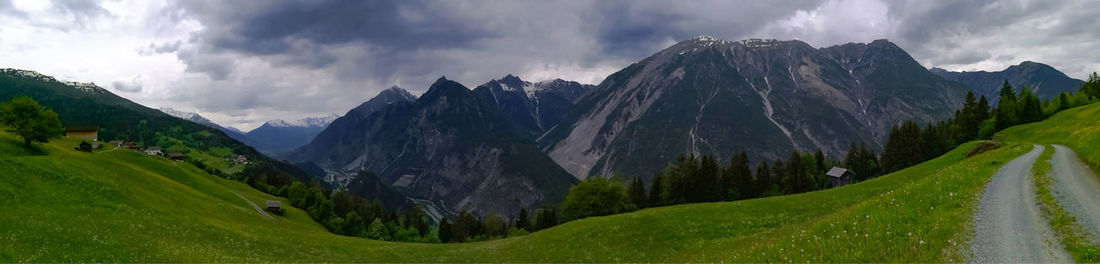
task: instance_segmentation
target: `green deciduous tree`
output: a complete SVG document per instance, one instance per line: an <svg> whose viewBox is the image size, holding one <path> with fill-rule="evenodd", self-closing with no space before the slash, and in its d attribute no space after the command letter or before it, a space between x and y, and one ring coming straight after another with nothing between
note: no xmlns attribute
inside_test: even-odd
<svg viewBox="0 0 1100 264"><path fill-rule="evenodd" d="M565 199L562 204L562 217L567 221L579 219L592 216L600 216L614 214L621 212L626 208L627 202L627 195L625 189L619 182L601 177L592 177L571 187Z"/></svg>
<svg viewBox="0 0 1100 264"><path fill-rule="evenodd" d="M367 234L367 238L378 240L389 240L390 236L389 232L387 228L380 218L375 218L372 222L368 228Z"/></svg>
<svg viewBox="0 0 1100 264"><path fill-rule="evenodd" d="M62 129L60 120L54 111L41 107L38 102L26 96L21 96L13 99L9 103L0 104L0 126L4 126L5 130L22 138L25 146L29 146L33 142L47 143L50 139L59 137Z"/></svg>

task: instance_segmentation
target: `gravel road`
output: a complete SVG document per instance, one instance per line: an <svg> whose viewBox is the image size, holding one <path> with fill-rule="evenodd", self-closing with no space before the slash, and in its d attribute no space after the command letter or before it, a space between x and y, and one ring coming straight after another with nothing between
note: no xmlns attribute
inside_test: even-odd
<svg viewBox="0 0 1100 264"><path fill-rule="evenodd" d="M1070 215L1074 216L1083 229L1093 235L1093 242L1100 234L1100 179L1078 158L1073 150L1061 145L1054 145L1055 150L1051 161L1052 165L1051 174L1054 181L1051 189L1057 201Z"/></svg>
<svg viewBox="0 0 1100 264"><path fill-rule="evenodd" d="M268 218L274 218L263 209L256 204L251 201L238 193L230 189L226 189L240 198L244 200L250 205L260 214Z"/></svg>
<svg viewBox="0 0 1100 264"><path fill-rule="evenodd" d="M1073 260L1057 240L1053 231L1043 217L1035 197L1035 189L1031 173L1032 166L1044 148L1036 144L1033 150L1004 165L993 177L982 196L978 210L973 221L975 236L971 244L973 255L973 262L985 263L1026 262L1031 263L1072 262Z"/></svg>

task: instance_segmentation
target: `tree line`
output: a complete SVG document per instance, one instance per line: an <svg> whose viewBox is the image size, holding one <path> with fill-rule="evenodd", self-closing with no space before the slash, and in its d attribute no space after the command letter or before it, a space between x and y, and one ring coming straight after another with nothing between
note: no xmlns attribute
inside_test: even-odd
<svg viewBox="0 0 1100 264"><path fill-rule="evenodd" d="M985 96L977 97L971 92L967 93L962 107L948 120L921 125L911 120L892 127L880 156L863 144L851 144L844 160L839 162L830 160L819 151L812 153L793 152L786 160L762 161L752 171L745 151L735 155L723 166L710 154L699 157L692 153L681 155L667 167L651 176L648 188L639 176L624 184L612 178L595 177L581 182L572 187L561 205L563 220L568 221L589 217L616 214L644 208L689 203L730 201L813 191L832 187L824 174L828 168L838 165L854 173L856 183L913 166L940 156L966 141L988 139L997 132L1011 126L1043 120L1059 111L1092 103L1100 99L1100 77L1094 72L1077 93L1062 93L1057 97L1044 101L1038 98L1030 87L1022 87L1018 93L1006 80L1002 86L997 106L993 108Z"/></svg>

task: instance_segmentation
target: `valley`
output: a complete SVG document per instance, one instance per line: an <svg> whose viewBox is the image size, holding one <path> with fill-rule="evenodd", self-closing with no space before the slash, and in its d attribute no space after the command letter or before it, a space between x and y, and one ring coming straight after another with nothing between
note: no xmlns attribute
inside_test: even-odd
<svg viewBox="0 0 1100 264"><path fill-rule="evenodd" d="M221 263L317 262L356 263L1100 263L1100 78L1096 20L1088 1L939 2L900 0L764 2L748 1L577 1L559 2L479 1L44 1L0 0L0 187L0 263Z"/></svg>
<svg viewBox="0 0 1100 264"><path fill-rule="evenodd" d="M0 216L0 228L16 231L4 237L0 257L7 261L48 262L75 259L110 261L268 261L287 258L322 261L393 261L438 262L473 261L570 262L574 261L617 262L674 260L715 261L959 261L967 259L970 224L984 190L994 174L1013 159L1038 149L1027 143L1013 143L974 157L965 157L977 143L964 144L940 158L891 174L850 186L801 194L721 203L693 204L647 209L632 213L583 219L521 237L474 243L437 245L382 242L330 234L298 209L288 207L285 216L267 220L232 192L236 192L258 203L266 199L276 199L239 183L212 176L187 165L125 151L83 153L70 150L75 141L67 140L46 144L36 151L26 153L12 136L3 136L1 167L6 175L0 190L2 211L16 213ZM1057 114L1049 120L1007 130L996 137L1002 140L1025 141L1032 133L1056 133L1074 131L1076 125L1096 118L1100 105L1088 105ZM1076 133L1076 138L1099 143L1096 133ZM1081 151L1083 160L1096 160L1096 155ZM69 221L38 221L34 219L73 219ZM1036 140L1037 144L1048 144L1052 141ZM1028 131L1027 126L1044 127Z"/></svg>

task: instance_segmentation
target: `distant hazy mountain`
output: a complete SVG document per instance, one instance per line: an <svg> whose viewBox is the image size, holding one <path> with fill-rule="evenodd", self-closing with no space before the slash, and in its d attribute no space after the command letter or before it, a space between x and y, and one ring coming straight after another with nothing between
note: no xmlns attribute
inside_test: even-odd
<svg viewBox="0 0 1100 264"><path fill-rule="evenodd" d="M1042 99L1051 99L1063 92L1075 92L1084 84L1082 80L1071 78L1049 65L1030 61L1025 61L1017 65L1013 65L1001 71L993 72L982 71L970 72L957 72L949 71L939 68L932 68L931 72L947 79L961 83L967 86L977 94L986 96L992 102L997 102L999 98L999 92L1006 79L1018 92L1025 87L1029 87Z"/></svg>
<svg viewBox="0 0 1100 264"><path fill-rule="evenodd" d="M534 135L540 135L558 123L563 114L572 108L578 98L594 88L594 86L558 79L533 83L525 81L513 75L508 75L499 80L492 80L474 89L474 93L496 106L503 115L529 131Z"/></svg>
<svg viewBox="0 0 1100 264"><path fill-rule="evenodd" d="M222 131L230 137L248 145L255 147L253 142L243 133L241 131L234 128L221 126L206 118L196 113L178 110L167 107L158 108L160 111L170 115L214 128Z"/></svg>
<svg viewBox="0 0 1100 264"><path fill-rule="evenodd" d="M296 162L311 162L327 169L350 174L363 170L376 173L382 182L395 188L412 198L432 203L436 207L453 213L464 208L485 215L489 213L513 214L523 208L532 208L548 202L559 202L575 179L559 167L535 146L528 131L505 116L493 103L482 98L461 84L442 78L433 84L425 94L414 101L408 93L398 89L390 89L338 119L316 137L313 142L289 153L287 158Z"/></svg>
<svg viewBox="0 0 1100 264"><path fill-rule="evenodd" d="M595 175L609 176L618 173L626 177L648 177L684 152L717 154L721 161L740 151L747 151L755 161L785 157L793 150L813 151L819 149L832 158L842 158L850 143L863 142L878 150L891 126L905 120L924 122L948 119L960 105L967 88L931 73L895 44L883 39L866 44L853 43L825 48L815 48L801 41L754 40L730 41L703 36L676 44L613 74L577 102L574 110L565 115L558 125L540 138L539 143L558 164L579 178Z"/></svg>
<svg viewBox="0 0 1100 264"><path fill-rule="evenodd" d="M314 137L328 126L333 121L339 117L337 114L325 117L321 117L307 118L293 121L277 120L271 120L245 134L250 140L255 148L269 154L276 154L295 149L312 141Z"/></svg>

